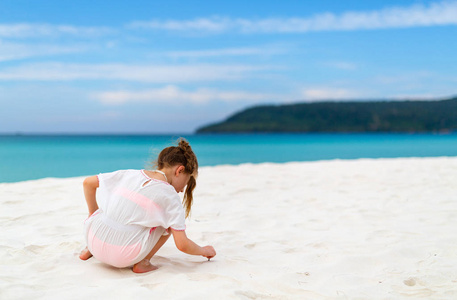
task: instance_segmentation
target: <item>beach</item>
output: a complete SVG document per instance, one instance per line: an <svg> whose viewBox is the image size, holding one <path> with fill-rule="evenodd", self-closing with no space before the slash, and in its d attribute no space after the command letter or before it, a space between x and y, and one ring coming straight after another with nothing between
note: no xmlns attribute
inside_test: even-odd
<svg viewBox="0 0 457 300"><path fill-rule="evenodd" d="M200 168L191 217L187 222L187 235L199 245L214 245L218 255L211 260L178 252L171 238L150 261L160 269L146 274L135 274L129 268L117 269L106 265L93 258L82 262L77 256L84 247L83 224L88 214L82 190L83 177L59 179L55 178L0 184L0 219L2 231L0 243L0 299L128 299L132 298L185 299L457 299L457 157L430 158L367 159L209 166Z"/></svg>

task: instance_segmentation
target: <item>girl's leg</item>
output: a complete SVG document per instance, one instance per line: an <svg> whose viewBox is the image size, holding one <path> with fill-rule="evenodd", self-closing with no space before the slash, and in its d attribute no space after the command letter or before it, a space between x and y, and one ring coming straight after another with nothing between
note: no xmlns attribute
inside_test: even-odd
<svg viewBox="0 0 457 300"><path fill-rule="evenodd" d="M158 268L150 263L150 260L157 251L163 246L170 236L172 234L168 234L168 235L160 237L156 244L151 251L144 259L133 266L133 272L138 273L143 273L152 271L158 269Z"/></svg>

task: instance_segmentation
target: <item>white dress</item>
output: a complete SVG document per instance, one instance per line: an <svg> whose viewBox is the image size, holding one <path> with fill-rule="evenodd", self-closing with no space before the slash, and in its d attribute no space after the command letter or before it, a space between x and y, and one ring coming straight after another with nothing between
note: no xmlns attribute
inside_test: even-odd
<svg viewBox="0 0 457 300"><path fill-rule="evenodd" d="M174 188L166 182L149 178L143 170L123 170L110 173L105 173L98 175L99 185L96 196L99 209L86 220L84 226L85 236L88 248L95 258L103 262L119 268L130 266L142 260L152 249L162 235L168 235L167 229L171 228L175 230L185 230L185 213L178 194Z"/></svg>

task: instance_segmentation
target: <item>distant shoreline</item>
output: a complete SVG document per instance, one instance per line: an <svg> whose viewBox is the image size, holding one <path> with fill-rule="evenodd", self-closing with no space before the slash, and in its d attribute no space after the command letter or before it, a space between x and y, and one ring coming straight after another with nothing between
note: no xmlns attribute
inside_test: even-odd
<svg viewBox="0 0 457 300"><path fill-rule="evenodd" d="M196 133L219 133L228 132L232 133L243 132L255 133L259 132L274 133L284 132L311 133L392 133L449 133L457 131L457 96L451 99L420 101L407 100L401 101L358 101L336 102L310 102L278 105L262 105L250 107L229 117L223 121L198 128Z"/></svg>

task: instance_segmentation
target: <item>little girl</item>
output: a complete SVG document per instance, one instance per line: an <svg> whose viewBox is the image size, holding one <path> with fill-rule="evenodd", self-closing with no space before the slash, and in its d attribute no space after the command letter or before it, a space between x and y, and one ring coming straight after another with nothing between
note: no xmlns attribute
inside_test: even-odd
<svg viewBox="0 0 457 300"><path fill-rule="evenodd" d="M196 177L198 173L198 161L187 140L180 139L177 147L168 147L162 150L157 159L157 170L124 170L92 176L85 179L83 184L85 196L89 211L89 216L84 225L87 248L81 252L80 259L86 260L93 256L103 262L118 268L133 266L133 272L140 273L148 272L157 269L149 261L168 239L171 233L178 249L187 254L204 256L209 259L215 256L216 252L212 246L200 247L187 237L185 231L185 218L189 216L193 199L193 191L196 185ZM183 192L186 187L182 206L178 193Z"/></svg>

